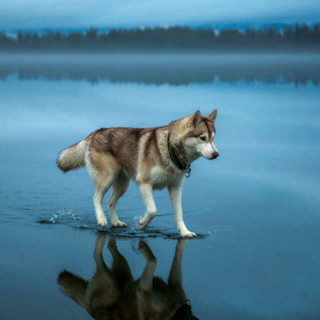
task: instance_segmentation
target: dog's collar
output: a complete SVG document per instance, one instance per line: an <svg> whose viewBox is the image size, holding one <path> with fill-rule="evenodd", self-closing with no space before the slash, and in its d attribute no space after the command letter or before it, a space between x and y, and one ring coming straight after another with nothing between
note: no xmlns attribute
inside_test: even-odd
<svg viewBox="0 0 320 320"><path fill-rule="evenodd" d="M191 173L191 169L190 164L186 164L181 158L178 153L177 149L170 144L170 134L169 132L167 142L169 154L172 161L178 169L183 170L185 170L185 176L186 178L190 177Z"/></svg>

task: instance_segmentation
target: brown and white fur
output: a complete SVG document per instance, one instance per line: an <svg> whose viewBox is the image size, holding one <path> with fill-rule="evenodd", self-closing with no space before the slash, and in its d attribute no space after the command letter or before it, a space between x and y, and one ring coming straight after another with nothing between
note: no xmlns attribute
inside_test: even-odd
<svg viewBox="0 0 320 320"><path fill-rule="evenodd" d="M169 153L168 142L168 135L170 148L176 150L180 158L185 164L190 164L201 156L211 160L220 156L213 142L215 135L215 123L217 115L217 109L207 116L202 116L199 110L192 115L172 122L167 126L146 129L138 128L102 128L92 133L85 139L62 151L57 160L58 168L65 172L86 166L89 174L95 183L96 191L93 199L98 226L107 227L107 220L102 207L102 201L105 194L112 185L113 191L108 202L108 206L113 227L126 227L125 223L119 220L115 208L118 200L126 192L130 180L134 180L138 185L147 211L144 216L139 222L139 228L145 229L155 216L157 211L152 192L156 189L168 188L175 215L178 230L182 237L193 237L197 235L188 230L183 220L183 215L181 203L182 189L182 182L186 171L178 168L173 161Z"/></svg>
<svg viewBox="0 0 320 320"><path fill-rule="evenodd" d="M98 233L94 254L94 258L96 266L96 271L90 282L65 270L59 273L57 281L62 292L71 298L87 311L94 319L133 320L142 320L151 319L158 320L183 319L198 320L193 314L190 305L186 304L187 300L182 284L182 257L184 246L187 240L181 239L177 242L175 253L167 283L162 279L155 276L155 272L157 260L148 245L141 239L139 243L139 252L143 255L146 260L146 265L140 278L135 281L132 275L129 264L125 258L118 250L115 239L110 239L108 243L108 247L113 259L112 268L108 267L103 258L103 249L106 239L106 233Z"/></svg>

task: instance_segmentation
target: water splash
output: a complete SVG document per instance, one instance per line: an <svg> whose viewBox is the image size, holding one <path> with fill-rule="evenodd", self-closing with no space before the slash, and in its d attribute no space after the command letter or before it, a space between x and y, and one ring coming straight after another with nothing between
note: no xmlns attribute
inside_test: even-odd
<svg viewBox="0 0 320 320"><path fill-rule="evenodd" d="M138 255L139 255L139 242L138 238L132 238L131 241L131 248L134 253Z"/></svg>
<svg viewBox="0 0 320 320"><path fill-rule="evenodd" d="M53 213L53 217L49 219L49 223L50 221L52 224L56 223L58 219L58 215L54 214Z"/></svg>
<svg viewBox="0 0 320 320"><path fill-rule="evenodd" d="M72 225L78 225L80 224L82 220L78 217L76 215L71 209L65 208L67 209L59 209L57 213L53 213L52 217L50 217L47 221L46 219L38 221L38 223L45 224L58 224L56 223L63 224L70 224L70 221Z"/></svg>
<svg viewBox="0 0 320 320"><path fill-rule="evenodd" d="M131 220L130 231L133 233L141 232L141 230L139 228L139 220L142 219L142 216L138 215L136 216L134 216Z"/></svg>

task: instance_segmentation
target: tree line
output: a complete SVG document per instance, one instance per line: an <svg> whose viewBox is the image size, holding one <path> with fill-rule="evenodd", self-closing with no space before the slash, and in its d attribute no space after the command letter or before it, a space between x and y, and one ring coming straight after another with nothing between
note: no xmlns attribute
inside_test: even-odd
<svg viewBox="0 0 320 320"><path fill-rule="evenodd" d="M287 27L282 32L274 28L266 28L261 30L247 29L242 32L235 29L227 29L216 32L212 29L192 29L188 27L180 27L160 28L160 27L140 29L113 29L108 32L101 33L97 28L92 28L86 32L73 32L69 33L53 32L45 34L19 32L16 37L11 37L4 32L0 32L0 51L86 51L90 52L105 51L200 51L237 50L246 50L250 51L259 50L314 50L319 51L320 47L320 23L317 23L310 27L304 24L297 24L293 27Z"/></svg>

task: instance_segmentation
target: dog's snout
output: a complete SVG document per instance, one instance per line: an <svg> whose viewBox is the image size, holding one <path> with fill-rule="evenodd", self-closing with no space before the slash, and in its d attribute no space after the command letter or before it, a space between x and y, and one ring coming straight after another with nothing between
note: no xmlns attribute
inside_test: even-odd
<svg viewBox="0 0 320 320"><path fill-rule="evenodd" d="M215 153L214 151L212 155L213 159L216 159L219 155L219 154L216 150Z"/></svg>

